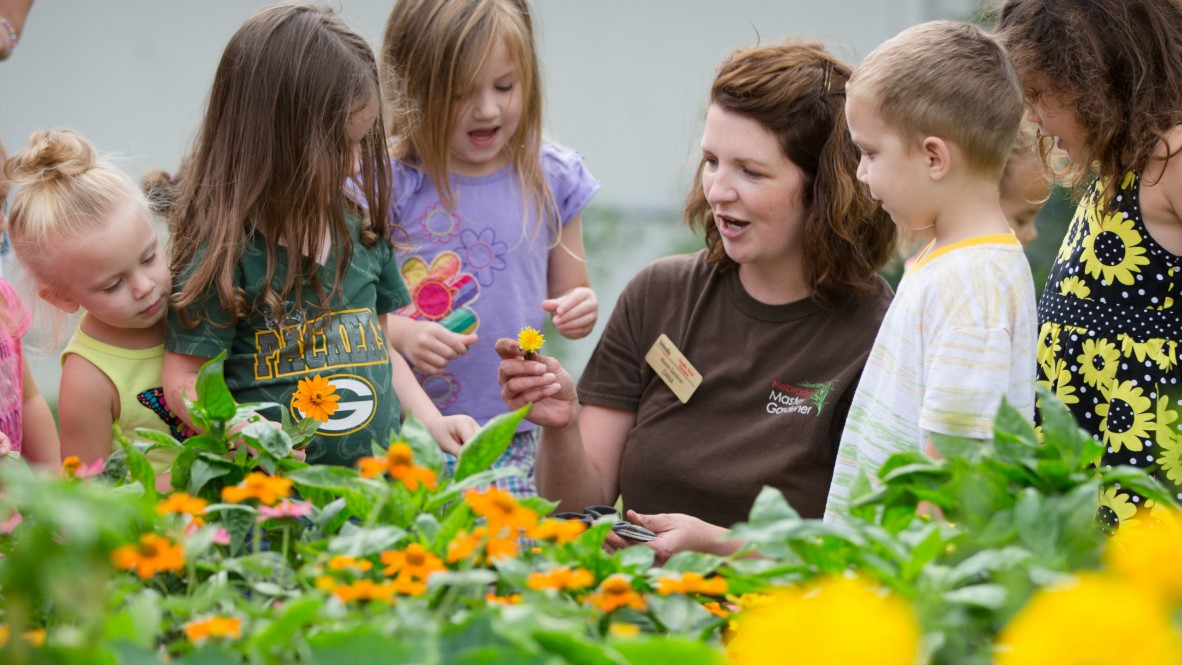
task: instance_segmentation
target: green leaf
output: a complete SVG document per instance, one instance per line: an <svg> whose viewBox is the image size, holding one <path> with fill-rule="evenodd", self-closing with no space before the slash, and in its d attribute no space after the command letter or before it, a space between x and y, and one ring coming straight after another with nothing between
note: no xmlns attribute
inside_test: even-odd
<svg viewBox="0 0 1182 665"><path fill-rule="evenodd" d="M136 439L148 441L159 445L154 447L162 447L170 449L180 449L184 445L170 435L160 431L143 428L135 428L134 433Z"/></svg>
<svg viewBox="0 0 1182 665"><path fill-rule="evenodd" d="M241 469L232 462L216 455L202 451L197 454L197 458L191 463L189 480L186 491L196 497L210 481L231 475L231 483L238 481L232 478L235 472L241 473Z"/></svg>
<svg viewBox="0 0 1182 665"><path fill-rule="evenodd" d="M310 664L319 665L356 665L360 663L380 662L384 664L395 665L426 663L435 662L418 650L392 637L383 634L375 627L365 626L346 632L326 632L315 634L309 641L311 648Z"/></svg>
<svg viewBox="0 0 1182 665"><path fill-rule="evenodd" d="M704 575L712 572L720 566L723 559L717 556L687 550L676 553L669 558L662 567L665 571L680 572L696 572Z"/></svg>
<svg viewBox="0 0 1182 665"><path fill-rule="evenodd" d="M756 527L782 521L800 521L800 516L790 505L780 490L765 485L761 490L753 505L748 518L748 524Z"/></svg>
<svg viewBox="0 0 1182 665"><path fill-rule="evenodd" d="M963 437L952 436L936 433L930 434L933 447L943 459L957 459L974 460L979 459L986 447L980 441Z"/></svg>
<svg viewBox="0 0 1182 665"><path fill-rule="evenodd" d="M289 472L286 476L299 486L338 491L357 488L359 484L359 476L357 471L346 467L331 465L315 465Z"/></svg>
<svg viewBox="0 0 1182 665"><path fill-rule="evenodd" d="M411 413L402 424L399 434L391 436L391 442L402 440L411 447L415 463L430 469L438 476L442 476L445 465L444 455L438 444L420 420Z"/></svg>
<svg viewBox="0 0 1182 665"><path fill-rule="evenodd" d="M992 610L999 609L1005 605L1007 597L1007 591L1005 587L997 584L979 584L950 591L944 594L944 600L949 603L969 605Z"/></svg>
<svg viewBox="0 0 1182 665"><path fill-rule="evenodd" d="M623 568L642 571L651 568L655 559L655 552L648 547L642 545L638 545L618 550L614 556L620 563Z"/></svg>
<svg viewBox="0 0 1182 665"><path fill-rule="evenodd" d="M318 597L310 595L283 604L277 615L263 628L255 631L249 638L249 648L260 653L272 653L294 642L296 637L301 635L305 627L314 623L323 601Z"/></svg>
<svg viewBox="0 0 1182 665"><path fill-rule="evenodd" d="M461 450L454 476L456 480L460 481L478 472L488 469L507 449L520 423L531 407L528 405L515 411L497 416L488 422Z"/></svg>
<svg viewBox="0 0 1182 665"><path fill-rule="evenodd" d="M292 449L292 442L284 431L275 427L271 421L263 420L257 420L249 423L239 430L238 434L257 450L264 451L270 456L278 459L289 456Z"/></svg>
<svg viewBox="0 0 1182 665"><path fill-rule="evenodd" d="M197 397L193 404L196 410L203 411L211 421L227 422L236 414L237 406L225 382L223 370L224 360L226 355L223 351L203 365L198 373L195 386Z"/></svg>
<svg viewBox="0 0 1182 665"><path fill-rule="evenodd" d="M619 653L632 665L651 665L655 663L675 663L679 665L725 665L726 661L722 654L716 649L696 641L679 637L636 639L612 643L613 648Z"/></svg>
<svg viewBox="0 0 1182 665"><path fill-rule="evenodd" d="M113 428L114 434L120 444L125 456L125 462L133 480L138 481L143 487L150 500L155 501L156 487L155 483L156 475L154 470L144 453L129 440L121 434L118 424L114 424Z"/></svg>
<svg viewBox="0 0 1182 665"><path fill-rule="evenodd" d="M593 644L568 632L546 630L534 631L533 636L537 643L547 651L562 657L566 663L573 665L624 665L628 662L618 655L599 645Z"/></svg>
<svg viewBox="0 0 1182 665"><path fill-rule="evenodd" d="M330 540L328 548L331 553L336 554L358 557L375 554L388 549L394 549L407 535L407 530L393 526L382 526L366 528L358 526L352 523L345 523L338 535Z"/></svg>
<svg viewBox="0 0 1182 665"><path fill-rule="evenodd" d="M1044 449L1058 451L1061 459L1069 464L1072 470L1080 468L1084 465L1084 459L1093 455L1088 444L1092 439L1079 425L1069 410L1055 394L1043 386L1037 384L1036 391L1044 437Z"/></svg>

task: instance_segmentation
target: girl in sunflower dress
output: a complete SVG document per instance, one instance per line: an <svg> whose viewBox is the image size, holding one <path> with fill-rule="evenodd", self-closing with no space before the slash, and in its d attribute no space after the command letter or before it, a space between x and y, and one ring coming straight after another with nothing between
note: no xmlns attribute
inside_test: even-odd
<svg viewBox="0 0 1182 665"><path fill-rule="evenodd" d="M1038 382L1058 395L1084 429L1105 446L1103 464L1146 468L1182 500L1182 431L1178 428L1182 406L1182 373L1177 362L1182 332L1182 156L1182 8L1170 0L1095 0L1085 3L1065 3L1048 0L1009 0L1002 9L998 29L1027 91L1028 116L1043 136L1044 159L1053 144L1067 153L1076 185L1091 176L1052 268L1039 305ZM1154 504L1116 485L1104 490L1098 517L1110 531L1135 522Z"/></svg>

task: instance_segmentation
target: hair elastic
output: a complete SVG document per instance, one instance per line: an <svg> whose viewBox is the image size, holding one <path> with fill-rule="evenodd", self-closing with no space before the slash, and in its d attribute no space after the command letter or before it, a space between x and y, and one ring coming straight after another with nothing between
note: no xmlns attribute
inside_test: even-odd
<svg viewBox="0 0 1182 665"><path fill-rule="evenodd" d="M832 62L826 59L826 61L823 83L824 95L828 96L830 92L832 68Z"/></svg>

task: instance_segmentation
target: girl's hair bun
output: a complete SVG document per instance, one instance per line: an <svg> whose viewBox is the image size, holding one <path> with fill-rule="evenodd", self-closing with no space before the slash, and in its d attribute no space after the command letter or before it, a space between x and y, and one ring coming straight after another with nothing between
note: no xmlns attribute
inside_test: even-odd
<svg viewBox="0 0 1182 665"><path fill-rule="evenodd" d="M80 134L72 130L44 130L35 132L30 138L27 147L9 160L8 172L13 179L24 183L51 181L58 178L76 177L85 173L97 164L97 153L88 140Z"/></svg>

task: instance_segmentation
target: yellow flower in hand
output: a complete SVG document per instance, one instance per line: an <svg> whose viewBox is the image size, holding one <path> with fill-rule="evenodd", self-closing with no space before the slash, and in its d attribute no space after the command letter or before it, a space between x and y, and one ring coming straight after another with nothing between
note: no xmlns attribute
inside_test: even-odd
<svg viewBox="0 0 1182 665"><path fill-rule="evenodd" d="M291 405L306 417L314 419L322 423L327 421L338 408L339 395L334 394L336 389L332 383L318 374L308 379L301 379L298 383L298 387L292 397Z"/></svg>
<svg viewBox="0 0 1182 665"><path fill-rule="evenodd" d="M538 331L528 326L521 328L518 337L518 345L528 359L532 358L532 354L540 350L544 343L544 336Z"/></svg>

